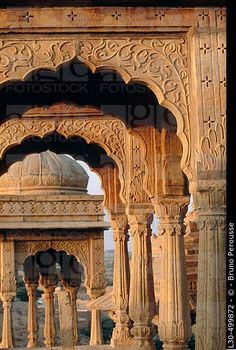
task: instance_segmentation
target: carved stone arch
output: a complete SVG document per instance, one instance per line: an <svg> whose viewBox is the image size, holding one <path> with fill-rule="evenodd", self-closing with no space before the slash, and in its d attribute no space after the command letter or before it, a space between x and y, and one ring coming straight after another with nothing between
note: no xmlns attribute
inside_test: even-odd
<svg viewBox="0 0 236 350"><path fill-rule="evenodd" d="M107 201L106 199L107 195L106 190L106 186L104 184L104 179L103 175L101 171L98 170L101 168L96 168L94 167L89 163L85 161L83 161L89 168L91 172L93 172L99 177L101 185L101 188L103 192L103 205L108 211L109 209L107 205Z"/></svg>
<svg viewBox="0 0 236 350"><path fill-rule="evenodd" d="M116 165L107 164L100 168L97 168L96 171L100 176L102 180L102 184L104 192L104 203L103 201L104 206L108 211L110 217L110 219L112 215L116 215L122 213L124 214L126 209L126 205L122 202L119 195L121 186L120 183L118 173L118 169Z"/></svg>
<svg viewBox="0 0 236 350"><path fill-rule="evenodd" d="M94 72L98 69L112 69L120 75L126 84L130 82L135 82L142 83L149 87L155 94L160 105L170 110L174 115L177 121L177 133L183 145L183 154L181 163L182 167L189 175L190 159L190 137L189 114L189 91L187 57L187 44L185 38L165 38L144 39L135 39L131 38L117 39L97 39L81 40L76 44L78 45L77 58L88 66Z"/></svg>
<svg viewBox="0 0 236 350"><path fill-rule="evenodd" d="M37 136L42 138L54 132L64 136L66 138L73 136L77 136L81 137L88 143L96 143L106 151L107 155L111 157L115 162L118 168L118 174L120 182L120 197L123 203L131 202L137 202L144 203L149 201L148 198L153 196L147 181L149 175L148 166L146 159L147 151L144 139L138 133L133 130L128 130L124 123L116 117L102 114L97 108L91 107L81 107L57 103L48 108L40 107L36 107L28 111L20 118L13 118L4 122L0 127L0 132L1 136L0 143L0 159L9 148L21 144L27 137ZM128 148L133 150L129 156L126 151ZM143 191L139 191L142 187ZM98 173L101 179L101 174Z"/></svg>
<svg viewBox="0 0 236 350"><path fill-rule="evenodd" d="M101 117L97 119L82 119L74 117L64 116L59 118L45 117L47 116L30 118L24 116L21 118L15 118L5 121L0 127L0 132L1 136L0 143L0 158L2 158L5 152L10 148L23 142L26 138L30 137L37 136L42 138L54 132L62 135L67 138L74 136L82 137L88 143L95 143L102 147L106 152L117 164L119 171L119 177L121 184L121 189L120 196L123 202L126 203L126 183L125 178L127 163L126 159L127 155L125 149L127 134L126 126L120 119L109 116Z"/></svg>
<svg viewBox="0 0 236 350"><path fill-rule="evenodd" d="M176 118L177 122L177 133L183 145L183 153L181 165L187 176L191 177L190 160L190 138L189 115L189 90L187 56L187 44L186 39L181 36L179 38L167 37L162 36L150 39L132 38L120 38L116 39L104 38L77 39L73 38L57 38L4 40L0 44L0 84L9 81L18 79L22 80L31 72L37 69L50 69L55 70L61 65L72 60L76 57L82 62L86 64L93 72L100 69L111 69L118 73L123 79L127 83L131 81L141 82L147 85L155 94L160 104L170 110Z"/></svg>
<svg viewBox="0 0 236 350"><path fill-rule="evenodd" d="M34 256L37 252L41 251L45 252L49 249L53 249L58 252L61 251L65 251L67 255L72 255L76 258L78 262L82 264L84 268L85 278L85 285L88 289L88 283L90 280L90 272L89 249L89 245L88 240L80 241L82 240L78 241L30 241L26 242L22 241L15 242L15 271L18 271L20 265L23 264L26 259L30 256Z"/></svg>

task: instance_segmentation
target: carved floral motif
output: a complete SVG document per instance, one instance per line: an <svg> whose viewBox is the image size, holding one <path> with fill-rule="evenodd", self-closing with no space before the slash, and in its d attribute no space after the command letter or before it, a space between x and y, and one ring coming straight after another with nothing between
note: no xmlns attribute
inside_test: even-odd
<svg viewBox="0 0 236 350"><path fill-rule="evenodd" d="M75 55L75 47L73 41L69 40L54 39L52 40L48 39L32 40L4 40L0 41L0 80L21 79L23 78L31 71L38 68L49 68L56 69L57 66L72 59Z"/></svg>
<svg viewBox="0 0 236 350"><path fill-rule="evenodd" d="M198 169L202 171L216 170L220 171L225 170L226 166L226 144L225 125L218 123L215 128L212 127L208 129L207 135L201 138L200 146L200 150L197 154L198 164Z"/></svg>
<svg viewBox="0 0 236 350"><path fill-rule="evenodd" d="M165 96L182 109L186 107L186 103L182 104L185 100L187 89L187 67L186 44L185 39L162 39L156 38L154 39L124 39L110 40L106 39L82 40L78 41L78 57L89 64L93 63L95 67L107 63L117 69L121 68L125 72L131 77L135 74L138 76L147 76L157 83L163 94Z"/></svg>
<svg viewBox="0 0 236 350"><path fill-rule="evenodd" d="M187 66L187 55L186 40L183 38L175 38L130 39L118 39L114 40L106 39L80 40L78 43L78 50L77 57L94 70L98 67L111 67L120 74L127 83L130 79L140 81L147 84L151 87L156 94L159 102L168 101L177 113L175 113L176 118L180 120L178 132L181 139L184 144L183 164L189 163L189 124L188 115L189 93Z"/></svg>

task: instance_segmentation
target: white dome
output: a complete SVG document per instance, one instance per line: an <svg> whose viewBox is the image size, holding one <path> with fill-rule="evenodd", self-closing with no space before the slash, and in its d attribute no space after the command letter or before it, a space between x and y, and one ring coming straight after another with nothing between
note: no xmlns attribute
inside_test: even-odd
<svg viewBox="0 0 236 350"><path fill-rule="evenodd" d="M87 193L87 186L89 177L83 167L74 160L63 154L56 154L48 150L38 154L32 154L28 155L21 161L15 163L10 166L7 173L3 174L0 178L0 194L23 194L36 193L45 194L54 192L58 194L67 193Z"/></svg>

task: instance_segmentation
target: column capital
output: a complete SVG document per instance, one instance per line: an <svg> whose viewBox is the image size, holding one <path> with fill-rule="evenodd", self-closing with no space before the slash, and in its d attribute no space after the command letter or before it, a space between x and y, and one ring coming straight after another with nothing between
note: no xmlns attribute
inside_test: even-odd
<svg viewBox="0 0 236 350"><path fill-rule="evenodd" d="M0 297L3 303L3 305L5 304L9 304L7 303L11 304L11 303L14 299L16 295L16 292L1 292L0 295Z"/></svg>
<svg viewBox="0 0 236 350"><path fill-rule="evenodd" d="M34 296L38 287L38 283L25 283L25 286L27 291L28 297L30 296Z"/></svg>
<svg viewBox="0 0 236 350"><path fill-rule="evenodd" d="M173 220L180 217L185 216L188 207L189 201L189 196L158 196L154 203L155 211L161 219L165 219L165 217L172 218Z"/></svg>
<svg viewBox="0 0 236 350"><path fill-rule="evenodd" d="M67 285L69 286L66 286L63 284L65 288L65 290L69 293L72 298L76 298L77 297L77 293L78 293L80 287L74 287Z"/></svg>
<svg viewBox="0 0 236 350"><path fill-rule="evenodd" d="M199 192L204 191L210 191L208 192L217 191L225 191L226 189L226 179L224 178L211 178L209 179L199 179L191 180L189 184L189 189L191 193Z"/></svg>
<svg viewBox="0 0 236 350"><path fill-rule="evenodd" d="M16 280L14 272L10 272L12 271L8 272L6 272L3 276L2 274L1 283L1 287L0 294L5 294L3 295L9 294L9 295L13 293L15 296L16 294Z"/></svg>
<svg viewBox="0 0 236 350"><path fill-rule="evenodd" d="M39 279L39 285L44 289L47 291L47 289L50 293L50 291L54 291L57 283L58 281L58 277L57 275L53 276L50 277L46 276L40 274Z"/></svg>
<svg viewBox="0 0 236 350"><path fill-rule="evenodd" d="M146 212L142 213L129 214L128 217L128 218L130 229L130 233L132 237L133 237L138 234L141 238L142 235L151 235L151 231L150 227L152 220L150 220L150 213L144 213Z"/></svg>
<svg viewBox="0 0 236 350"><path fill-rule="evenodd" d="M198 216L209 216L207 215L214 216L224 216L226 211L226 190L221 188L222 189L209 189L196 192L193 192L193 198L194 210L197 212Z"/></svg>
<svg viewBox="0 0 236 350"><path fill-rule="evenodd" d="M119 240L123 240L123 241L127 239L128 241L127 229L128 231L128 222L127 215L125 214L118 214L116 215L111 215L111 219L110 222L113 233L113 237L114 241Z"/></svg>
<svg viewBox="0 0 236 350"><path fill-rule="evenodd" d="M172 236L177 235L181 235L185 233L185 227L183 221L188 209L189 200L189 196L177 196L165 197L163 196L158 198L158 200L155 205L155 210L160 220L159 227L159 235L168 234Z"/></svg>

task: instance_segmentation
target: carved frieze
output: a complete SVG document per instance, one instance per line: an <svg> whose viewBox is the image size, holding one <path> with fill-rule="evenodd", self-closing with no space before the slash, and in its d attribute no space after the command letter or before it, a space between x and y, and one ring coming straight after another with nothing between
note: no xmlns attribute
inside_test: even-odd
<svg viewBox="0 0 236 350"><path fill-rule="evenodd" d="M92 215L103 215L103 209L101 201L88 201L80 199L60 201L44 200L34 199L36 200L19 200L11 198L10 199L6 198L0 198L0 217L7 216L46 216L52 215L65 216Z"/></svg>
<svg viewBox="0 0 236 350"><path fill-rule="evenodd" d="M99 33L110 32L110 31L117 32L137 31L158 32L162 31L170 26L176 30L181 27L183 31L187 31L190 26L196 26L200 15L206 13L199 9L189 8L181 8L181 12L178 14L175 8L163 7L106 7L96 7L94 11L87 7L68 7L64 8L54 6L53 9L49 7L38 8L29 6L24 8L10 7L1 10L1 16L0 31L5 33L12 32L16 32L20 31L25 33L34 31L43 33L48 30L59 32L74 32L78 33L91 31Z"/></svg>

